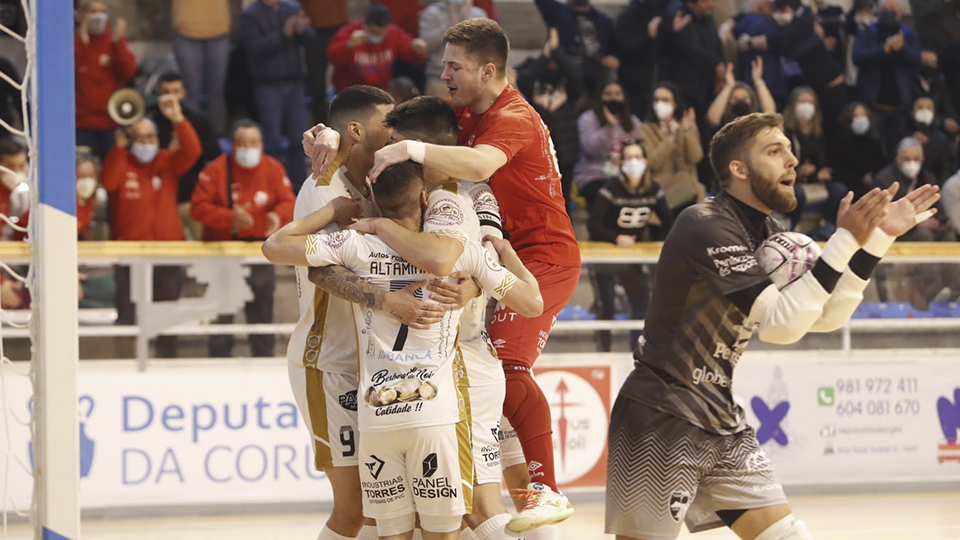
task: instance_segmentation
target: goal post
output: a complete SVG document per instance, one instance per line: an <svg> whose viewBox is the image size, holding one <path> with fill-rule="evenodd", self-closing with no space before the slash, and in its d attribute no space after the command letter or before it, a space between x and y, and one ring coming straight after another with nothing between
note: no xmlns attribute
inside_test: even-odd
<svg viewBox="0 0 960 540"><path fill-rule="evenodd" d="M36 179L29 235L32 250L32 314L31 321L34 399L33 411L34 495L33 518L36 538L45 540L78 539L80 526L79 492L78 355L78 308L74 80L73 11L61 2L34 0L28 3L28 65L26 78L30 76L31 58L35 60L35 78L30 86L30 174Z"/></svg>

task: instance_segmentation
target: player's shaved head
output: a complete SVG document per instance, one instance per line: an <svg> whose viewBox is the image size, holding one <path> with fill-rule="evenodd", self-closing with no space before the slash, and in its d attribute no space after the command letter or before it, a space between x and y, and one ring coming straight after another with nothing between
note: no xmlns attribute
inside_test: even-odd
<svg viewBox="0 0 960 540"><path fill-rule="evenodd" d="M730 184L732 176L730 169L730 163L735 160L745 162L749 161L748 154L758 134L772 128L778 128L782 130L783 124L781 115L774 113L755 113L737 118L724 126L711 139L709 147L709 155L710 163L719 180L720 186L725 188Z"/></svg>
<svg viewBox="0 0 960 540"><path fill-rule="evenodd" d="M483 66L489 63L494 64L498 77L505 77L507 61L510 47L507 35L497 22L486 18L470 18L455 25L446 30L443 37L445 44L461 46L470 55L476 58L478 66Z"/></svg>
<svg viewBox="0 0 960 540"><path fill-rule="evenodd" d="M345 132L350 122L364 122L368 116L376 111L376 107L382 105L392 105L396 102L387 92L375 87L363 85L354 85L346 88L338 93L330 103L328 118L331 127L341 133Z"/></svg>
<svg viewBox="0 0 960 540"><path fill-rule="evenodd" d="M457 117L455 112L448 102L438 97L430 96L420 96L400 104L388 113L385 120L387 126L407 139L419 140L431 144L452 146L457 144L459 130Z"/></svg>
<svg viewBox="0 0 960 540"><path fill-rule="evenodd" d="M421 211L420 202L424 187L422 166L418 163L409 160L389 166L382 171L373 185L373 195L383 217L394 219L401 219L414 218L419 224Z"/></svg>

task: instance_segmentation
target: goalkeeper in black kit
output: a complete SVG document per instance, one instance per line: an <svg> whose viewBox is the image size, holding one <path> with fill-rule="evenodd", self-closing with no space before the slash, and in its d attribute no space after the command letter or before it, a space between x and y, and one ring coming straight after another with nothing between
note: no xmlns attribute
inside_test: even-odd
<svg viewBox="0 0 960 540"><path fill-rule="evenodd" d="M931 206L940 198L936 186L924 186L891 203L897 184L886 190L874 189L854 203L852 193L842 199L836 229L811 271L779 291L758 264L754 254L764 239L783 229L770 215L772 211L788 212L795 207L796 160L778 114L750 114L723 126L710 143L710 160L722 186L721 194L682 211L667 237L661 253L645 329L634 354L635 367L621 389L611 415L605 531L618 539L669 540L677 537L683 521L693 533L725 525L744 540L802 540L812 538L801 521L794 518L769 463L732 392L733 370L754 332L764 342L787 344L797 341L808 332L829 332L842 326L856 309L873 270L895 239L932 213Z"/></svg>

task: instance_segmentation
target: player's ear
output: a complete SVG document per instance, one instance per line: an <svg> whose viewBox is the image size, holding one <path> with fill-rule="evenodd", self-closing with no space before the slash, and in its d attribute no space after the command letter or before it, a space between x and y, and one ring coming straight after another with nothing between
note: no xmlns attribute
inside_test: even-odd
<svg viewBox="0 0 960 540"><path fill-rule="evenodd" d="M493 63L488 63L484 65L481 75L482 82L487 82L495 77L497 72L496 67Z"/></svg>
<svg viewBox="0 0 960 540"><path fill-rule="evenodd" d="M747 179L747 168L745 163L739 160L731 160L729 164L729 170L732 177L739 179Z"/></svg>
<svg viewBox="0 0 960 540"><path fill-rule="evenodd" d="M363 125L359 122L349 122L347 128L347 132L350 137L356 142L361 141L363 134Z"/></svg>
<svg viewBox="0 0 960 540"><path fill-rule="evenodd" d="M421 210L425 210L427 207L427 202L426 195L425 191L421 191L419 196L420 200L420 204Z"/></svg>

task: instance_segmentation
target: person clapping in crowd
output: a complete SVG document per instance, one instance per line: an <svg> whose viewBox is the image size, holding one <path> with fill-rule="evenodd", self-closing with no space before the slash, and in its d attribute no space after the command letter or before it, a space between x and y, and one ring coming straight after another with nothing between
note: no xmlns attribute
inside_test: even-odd
<svg viewBox="0 0 960 540"><path fill-rule="evenodd" d="M222 154L202 170L192 197L191 217L203 225L203 241L241 240L254 241L262 240L292 220L295 199L291 183L283 166L276 160L263 154L264 143L260 127L252 121L240 121L234 129L232 152ZM246 320L248 324L273 322L273 301L275 285L275 269L273 265L251 265L248 282L253 292L253 300L245 305ZM275 335L250 335L251 356L274 356ZM209 338L210 357L230 357L234 340L232 335L220 335ZM234 315L223 315L218 318L217 323L231 323Z"/></svg>
<svg viewBox="0 0 960 540"><path fill-rule="evenodd" d="M623 143L620 155L620 170L618 176L605 180L590 210L588 229L591 241L608 242L621 247L629 247L638 242L663 240L670 228L674 219L662 189L652 179L644 149L639 140L630 140ZM625 291L631 307L631 318L638 321L645 318L650 293L649 280L649 265L631 264L591 264L590 268L595 294L595 310L598 319L609 320L613 318L615 303L615 286L618 282ZM597 331L596 335L598 351L607 352L611 350L611 331ZM640 331L633 331L630 338L629 344L635 343Z"/></svg>
<svg viewBox="0 0 960 540"><path fill-rule="evenodd" d="M640 136L641 121L633 115L621 85L616 82L608 82L602 89L599 100L592 109L585 111L579 118L577 124L580 143L580 160L575 169L575 176L579 192L586 200L589 208L608 174L604 170L612 152L618 151L620 143Z"/></svg>
<svg viewBox="0 0 960 540"><path fill-rule="evenodd" d="M843 111L838 120L835 138L828 148L828 165L832 169L833 179L843 183L847 190L853 191L857 198L868 192L873 187L874 175L886 162L886 151L869 108L861 102L852 102Z"/></svg>

